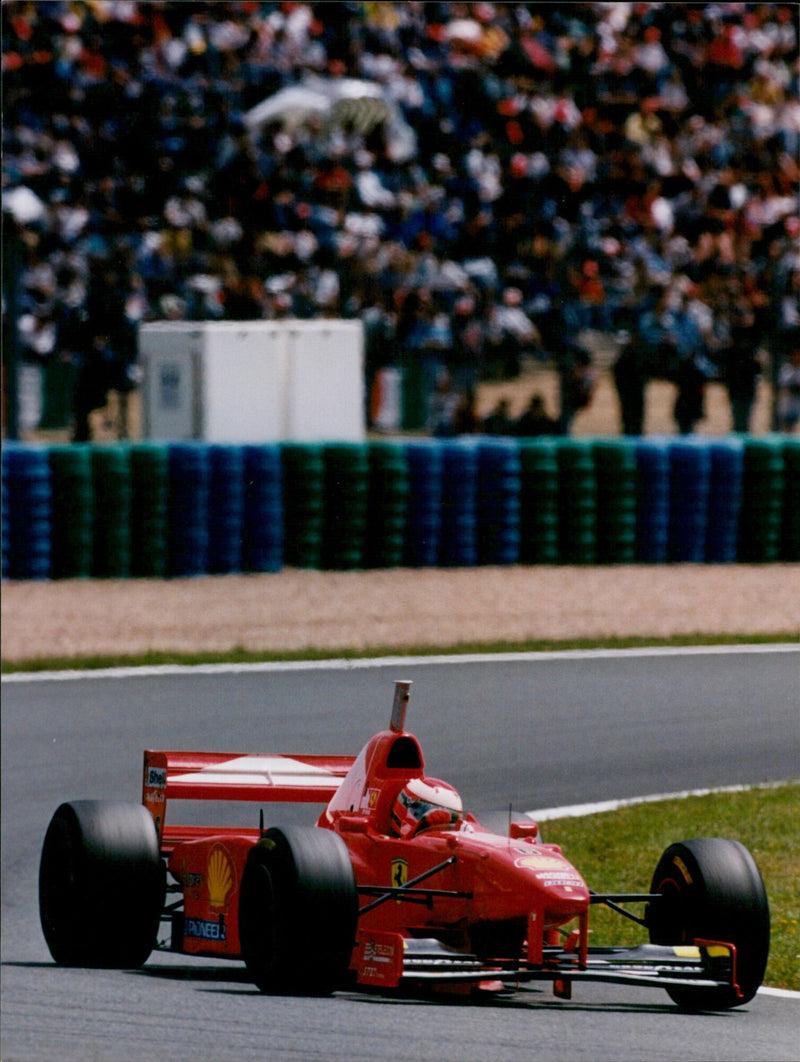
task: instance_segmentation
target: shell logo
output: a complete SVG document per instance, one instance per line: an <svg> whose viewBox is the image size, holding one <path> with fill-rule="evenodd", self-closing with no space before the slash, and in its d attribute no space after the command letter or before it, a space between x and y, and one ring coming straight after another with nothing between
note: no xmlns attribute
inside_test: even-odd
<svg viewBox="0 0 800 1062"><path fill-rule="evenodd" d="M207 879L210 906L215 907L224 907L228 896L234 884L233 868L230 860L222 848L216 847L212 851L208 862Z"/></svg>
<svg viewBox="0 0 800 1062"><path fill-rule="evenodd" d="M533 854L515 861L515 866L538 870L564 869L564 861L560 858L555 856L542 854Z"/></svg>

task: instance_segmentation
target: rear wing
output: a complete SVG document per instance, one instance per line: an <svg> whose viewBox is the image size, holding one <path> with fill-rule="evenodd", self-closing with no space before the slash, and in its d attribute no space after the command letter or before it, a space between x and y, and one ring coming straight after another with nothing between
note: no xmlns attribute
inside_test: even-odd
<svg viewBox="0 0 800 1062"><path fill-rule="evenodd" d="M154 817L160 840L162 836L167 802L174 799L233 801L308 803L329 803L355 760L353 756L295 755L268 755L147 750L144 754L142 801Z"/></svg>

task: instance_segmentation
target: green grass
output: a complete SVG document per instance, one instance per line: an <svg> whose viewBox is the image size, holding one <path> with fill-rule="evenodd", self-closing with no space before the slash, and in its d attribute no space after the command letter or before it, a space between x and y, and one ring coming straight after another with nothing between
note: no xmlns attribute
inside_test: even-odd
<svg viewBox="0 0 800 1062"><path fill-rule="evenodd" d="M770 905L772 930L770 956L764 983L771 986L800 991L800 866L797 855L800 844L800 781L782 785L632 805L613 811L582 817L548 821L541 824L543 840L560 845L566 857L577 867L590 887L598 892L647 891L659 856L670 843L695 837L718 836L739 840L750 850L763 876ZM592 909L592 944L643 943L643 929L600 906ZM630 905L635 913L642 914L641 905Z"/></svg>
<svg viewBox="0 0 800 1062"><path fill-rule="evenodd" d="M467 654L556 651L576 649L621 649L655 647L699 646L725 644L769 644L798 642L797 631L768 634L736 635L706 635L699 633L658 638L637 636L528 641L522 642L484 642L431 646L385 646L353 650L310 647L302 650L266 652L236 648L229 651L184 653L173 651L152 651L134 655L124 654L42 658L20 661L2 661L0 668L3 673L119 667L215 664L241 664L277 661L303 661L332 659L371 659L389 656L463 655Z"/></svg>

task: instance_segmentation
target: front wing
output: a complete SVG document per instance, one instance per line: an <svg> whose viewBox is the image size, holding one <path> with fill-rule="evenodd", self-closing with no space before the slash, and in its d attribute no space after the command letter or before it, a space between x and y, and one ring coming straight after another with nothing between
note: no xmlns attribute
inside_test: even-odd
<svg viewBox="0 0 800 1062"><path fill-rule="evenodd" d="M517 961L487 960L448 947L434 939L409 939L393 933L361 932L356 949L357 980L360 984L394 989L403 985L447 984L478 985L489 980L510 987L534 981L553 982L555 994L568 999L572 982L603 982L662 988L677 987L708 989L738 987L736 980L736 948L729 944L704 940L694 945L668 946L646 944L634 947L591 948L582 964L575 953L559 948L546 948L541 965Z"/></svg>

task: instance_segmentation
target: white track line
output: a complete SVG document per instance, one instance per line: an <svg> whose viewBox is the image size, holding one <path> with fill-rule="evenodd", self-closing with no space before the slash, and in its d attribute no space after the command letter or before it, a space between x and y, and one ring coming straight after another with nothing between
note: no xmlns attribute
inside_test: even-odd
<svg viewBox="0 0 800 1062"><path fill-rule="evenodd" d="M619 649L587 649L421 656L395 656L349 659L338 658L304 661L288 661L116 667L103 669L15 672L2 675L2 683L65 681L84 679L113 679L202 674L242 674L246 673L333 670L359 670L380 668L468 663L517 662L549 662L567 660L638 658L676 656L730 655L777 653L800 653L800 642L689 646L650 647Z"/></svg>
<svg viewBox="0 0 800 1062"><path fill-rule="evenodd" d="M720 793L729 793L750 791L754 789L771 789L790 784L796 780L785 780L747 785L734 785L722 787L687 790L663 794L654 794L631 798L581 804L554 808L540 809L524 812L525 815L538 822L567 818L582 817L612 811L631 806L692 797L700 797Z"/></svg>

